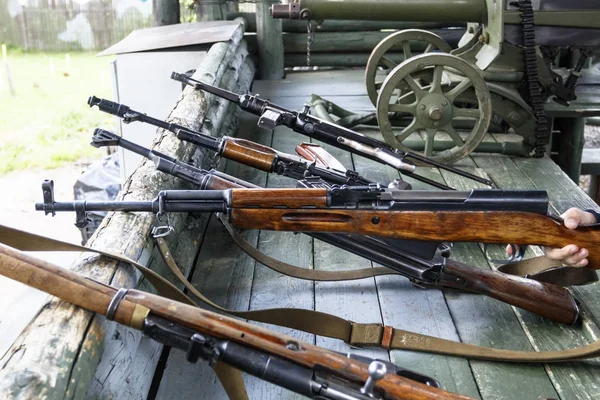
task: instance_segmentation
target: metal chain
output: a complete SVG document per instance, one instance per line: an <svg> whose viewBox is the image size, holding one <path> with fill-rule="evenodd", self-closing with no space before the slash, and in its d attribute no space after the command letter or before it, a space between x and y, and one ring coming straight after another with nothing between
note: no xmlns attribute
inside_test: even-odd
<svg viewBox="0 0 600 400"><path fill-rule="evenodd" d="M307 66L310 66L310 61L311 45L314 41L315 26L312 22L312 21L308 20L307 25Z"/></svg>

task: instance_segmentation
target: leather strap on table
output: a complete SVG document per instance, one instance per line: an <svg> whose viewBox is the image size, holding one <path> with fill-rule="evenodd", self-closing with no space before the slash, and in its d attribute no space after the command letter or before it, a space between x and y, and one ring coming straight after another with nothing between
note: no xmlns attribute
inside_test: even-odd
<svg viewBox="0 0 600 400"><path fill-rule="evenodd" d="M541 256L522 260L516 263L503 265L498 267L498 271L509 274L536 280L541 282L552 283L561 286L572 286L589 284L598 281L597 271L591 268L563 266L560 261L550 259L544 256Z"/></svg>
<svg viewBox="0 0 600 400"><path fill-rule="evenodd" d="M230 223L223 219L219 218L225 228L238 247L255 260L271 269L284 275L304 280L323 281L340 281L353 280L385 275L400 275L395 271L386 267L380 267L351 270L335 271L313 270L313 269L297 267L273 258L258 250L236 232Z"/></svg>
<svg viewBox="0 0 600 400"><path fill-rule="evenodd" d="M555 362L579 360L600 356L600 341L596 341L588 345L568 350L539 352L502 350L456 342L376 324L355 323L330 314L310 310L296 309L273 309L246 311L236 311L228 310L213 303L200 293L184 278L182 281L186 287L204 303L229 314L256 321L280 325L326 337L337 338L355 347L370 346L391 349L408 350L485 360L511 362ZM142 271L151 271L136 262L125 257L98 250L59 241L0 226L0 242L22 250L31 251L91 251L130 263ZM181 279L182 275L174 261L163 239L158 239L159 249L165 252L165 260L173 272ZM153 272L150 281L162 281L161 287L170 287L177 291L178 289ZM186 299L186 303L190 304L191 300L183 294L175 296L171 294L170 298L177 300L177 297Z"/></svg>

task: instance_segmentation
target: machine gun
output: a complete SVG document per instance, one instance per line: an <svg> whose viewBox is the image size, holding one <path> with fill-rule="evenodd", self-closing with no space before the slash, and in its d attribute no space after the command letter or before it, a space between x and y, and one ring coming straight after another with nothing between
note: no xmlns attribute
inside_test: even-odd
<svg viewBox="0 0 600 400"><path fill-rule="evenodd" d="M44 203L37 203L35 209L50 214L63 211L76 212L78 221L84 221L86 211L134 211L151 212L161 215L171 212L217 212L235 226L245 228L317 233L316 237L344 238L348 235L364 235L368 245L375 243L368 237L377 236L407 240L420 240L438 243L444 241L469 241L473 242L537 244L558 247L573 243L590 249L590 268L600 268L598 253L593 251L600 237L600 227L580 227L576 230L568 230L557 219L547 216L548 201L546 191L531 191L476 190L469 192L434 192L404 191L374 187L340 187L311 189L244 189L180 191L162 191L154 201L104 202L54 202L53 181L43 183ZM398 269L400 273L410 276L420 272L424 281L484 294L562 323L574 323L578 314L577 306L568 291L559 286L474 268L452 260L441 259L441 263L431 268L417 258L411 257L407 266ZM396 249L389 248L385 254L403 254Z"/></svg>
<svg viewBox="0 0 600 400"><path fill-rule="evenodd" d="M257 96L249 94L241 95L192 79L183 74L173 72L171 78L200 90L210 93L235 103L243 110L253 114L259 116L258 126L264 129L271 130L280 125L286 126L296 132L350 152L393 167L400 171L405 175L442 189L449 189L449 187L415 173L415 163L440 168L487 185L493 187L494 183L489 180L449 166L408 151L399 151L380 141L315 117L309 114L310 107L306 106L301 112L293 111L271 103Z"/></svg>
<svg viewBox="0 0 600 400"><path fill-rule="evenodd" d="M424 155L443 162L454 162L475 150L487 131L493 117L524 138L520 149L512 150L517 154L543 155L550 138L551 122L546 114L545 101L550 98L565 107L577 98L575 90L583 68L593 49L600 47L600 8L597 2L585 0L543 0L534 5L531 0L499 2L495 0L439 0L423 2L416 0L346 0L342 4L325 0L296 0L287 4L274 4L271 9L273 18L304 19L312 26L330 19L357 19L435 22L446 23L468 23L467 31L455 50L439 36L424 30L409 29L393 33L378 44L370 55L365 72L366 89L372 103L376 108L379 127L387 143L400 150L409 150L408 143L415 141L410 135L415 132L425 136ZM572 51L576 61L569 71L556 61L566 48ZM409 122L398 131L393 129L390 116L399 113L409 116ZM392 51L404 52L404 62L397 64L389 57ZM458 134L458 125L466 121L472 125L466 136ZM412 54L411 46L417 42L425 50L421 55ZM384 80L380 78L382 69L388 73ZM578 107L577 111L585 112L585 107Z"/></svg>
<svg viewBox="0 0 600 400"><path fill-rule="evenodd" d="M60 298L75 305L137 330L157 341L186 352L187 361L195 363L200 359L207 361L212 368L218 363L225 364L312 399L347 400L398 399L416 399L431 398L453 400L468 399L463 396L442 390L438 382L422 374L398 367L390 362L370 359L363 356L337 353L239 320L152 294L132 289L117 289L71 271L51 264L20 252L0 243L0 274Z"/></svg>

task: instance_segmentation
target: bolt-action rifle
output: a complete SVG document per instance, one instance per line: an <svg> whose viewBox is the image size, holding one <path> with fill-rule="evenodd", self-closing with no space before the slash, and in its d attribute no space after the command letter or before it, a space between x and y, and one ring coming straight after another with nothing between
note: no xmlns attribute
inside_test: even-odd
<svg viewBox="0 0 600 400"><path fill-rule="evenodd" d="M489 180L427 158L416 153L398 150L385 143L332 123L323 120L309 114L310 106L305 106L302 112L293 111L272 103L257 96L249 94L240 95L188 77L186 75L173 72L171 78L197 89L202 90L237 104L243 110L259 116L258 126L264 129L271 130L280 125L286 126L296 132L350 152L393 167L410 177L442 189L453 189L415 173L415 163L440 168L489 186L494 188L494 183Z"/></svg>
<svg viewBox="0 0 600 400"><path fill-rule="evenodd" d="M315 154L316 159L313 161L294 155L281 152L270 147L247 140L225 136L218 138L189 129L177 124L171 123L148 116L125 105L92 96L87 100L90 107L96 105L102 111L119 117L126 123L138 121L162 128L174 133L178 139L186 141L216 153L221 156L264 171L290 177L297 180L307 176L317 176L328 182L336 184L363 185L368 185L374 182L363 177L355 171L347 170L339 164L324 166L318 156L319 153ZM304 151L305 155L312 152Z"/></svg>
<svg viewBox="0 0 600 400"><path fill-rule="evenodd" d="M321 235L333 233L435 242L478 242L494 244L513 243L559 247L572 243L590 249L589 266L595 269L600 268L600 257L596 249L600 239L600 226L581 226L575 230L565 228L559 219L547 215L548 203L547 192L539 190L476 190L465 192L406 191L376 187L347 187L292 189L177 190L163 191L152 201L86 202L54 202L52 180L43 183L44 203L36 203L36 209L51 214L62 211L78 212L78 220L85 220L86 211L134 211L153 212L160 216L170 212L215 212L235 226L245 228L316 233ZM428 270L424 278L442 285L481 293L562 323L574 323L578 315L578 308L569 292L560 286L478 269L450 260L443 260L437 269Z"/></svg>
<svg viewBox="0 0 600 400"><path fill-rule="evenodd" d="M0 274L48 293L85 309L103 315L108 319L141 331L147 336L157 341L186 352L187 360L194 363L201 359L207 361L212 366L220 362L310 398L335 400L410 399L414 400L435 398L453 400L468 399L463 396L442 390L438 382L427 376L398 367L390 362L370 359L366 357L335 352L229 317L138 290L116 289L73 272L30 256L0 243Z"/></svg>

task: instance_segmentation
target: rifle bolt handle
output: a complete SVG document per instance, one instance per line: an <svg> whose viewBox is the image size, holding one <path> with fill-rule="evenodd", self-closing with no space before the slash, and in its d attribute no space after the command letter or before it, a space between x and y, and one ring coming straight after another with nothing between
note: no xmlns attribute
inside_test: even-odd
<svg viewBox="0 0 600 400"><path fill-rule="evenodd" d="M369 365L368 369L369 377L362 388L360 390L361 393L369 396L373 396L373 389L377 381L381 379L386 375L387 371L387 367L383 362L379 361L372 361Z"/></svg>

